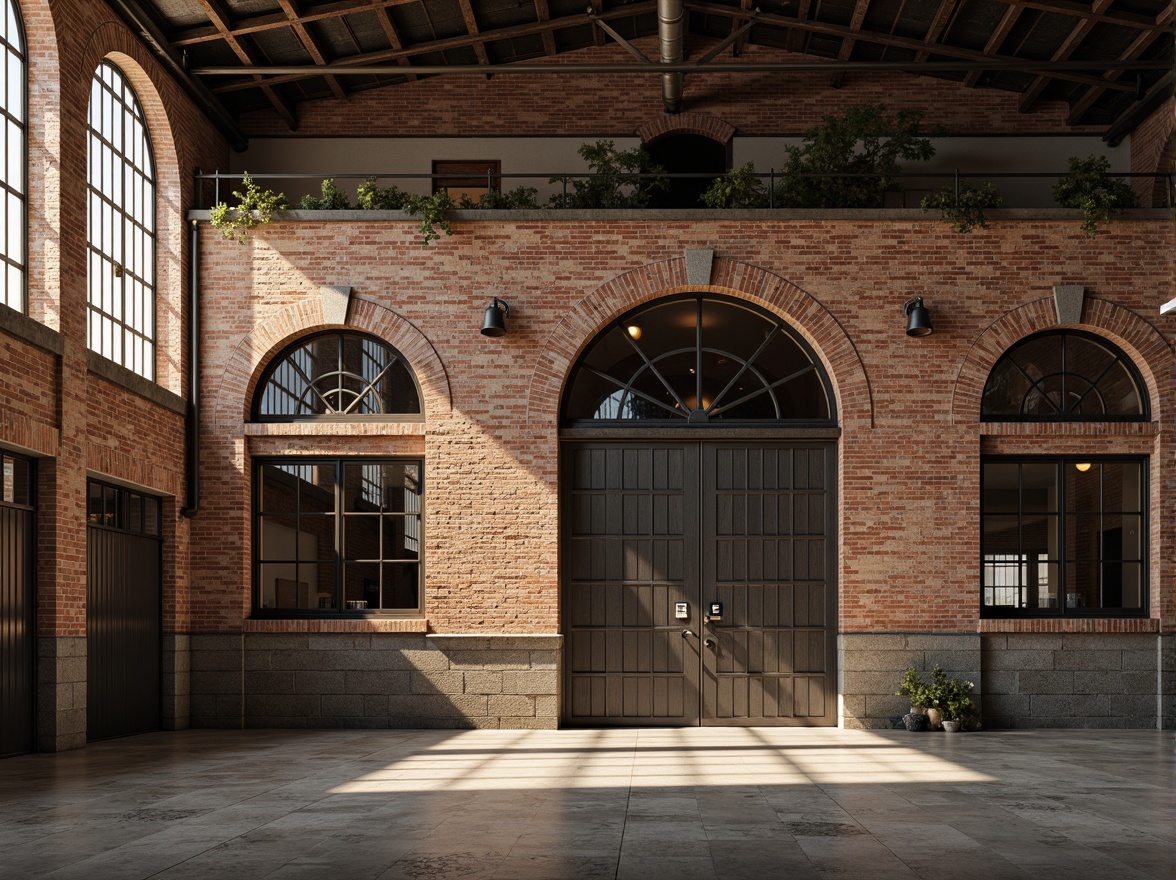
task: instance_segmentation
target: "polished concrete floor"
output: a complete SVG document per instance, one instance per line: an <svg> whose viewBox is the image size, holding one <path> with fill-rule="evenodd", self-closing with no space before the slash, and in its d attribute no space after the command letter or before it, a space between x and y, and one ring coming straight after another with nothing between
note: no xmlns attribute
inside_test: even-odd
<svg viewBox="0 0 1176 880"><path fill-rule="evenodd" d="M457 731L193 731L152 734L99 743L75 752L0 760L0 879L271 878L383 878L651 878L984 878L1173 878L1176 871L1172 732L1034 731L962 734L729 728L677 730Z"/></svg>

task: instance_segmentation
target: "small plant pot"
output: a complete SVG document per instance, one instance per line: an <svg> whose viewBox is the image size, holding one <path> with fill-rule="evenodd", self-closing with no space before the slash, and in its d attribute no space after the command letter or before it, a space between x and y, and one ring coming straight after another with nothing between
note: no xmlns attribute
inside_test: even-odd
<svg viewBox="0 0 1176 880"><path fill-rule="evenodd" d="M913 732L919 732L926 731L928 727L928 718L926 714L916 713L909 713L903 716L903 720L907 730Z"/></svg>
<svg viewBox="0 0 1176 880"><path fill-rule="evenodd" d="M942 720L942 726L945 733L956 733L960 732L962 724L961 720Z"/></svg>

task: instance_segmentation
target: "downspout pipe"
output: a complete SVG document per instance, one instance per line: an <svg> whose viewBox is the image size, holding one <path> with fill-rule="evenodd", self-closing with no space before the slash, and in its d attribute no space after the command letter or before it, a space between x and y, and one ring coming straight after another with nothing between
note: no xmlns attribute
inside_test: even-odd
<svg viewBox="0 0 1176 880"><path fill-rule="evenodd" d="M660 61L664 63L681 63L684 59L684 25L685 19L684 0L657 0L657 6ZM662 74L664 108L667 113L676 114L681 112L684 74L679 72Z"/></svg>
<svg viewBox="0 0 1176 880"><path fill-rule="evenodd" d="M187 495L187 504L181 511L182 515L191 518L199 512L200 500L199 486L200 432L199 421L200 417L199 394L201 376L199 350L200 335L199 308L199 233L197 220L190 220L189 225L189 365L188 410L186 424L185 446Z"/></svg>

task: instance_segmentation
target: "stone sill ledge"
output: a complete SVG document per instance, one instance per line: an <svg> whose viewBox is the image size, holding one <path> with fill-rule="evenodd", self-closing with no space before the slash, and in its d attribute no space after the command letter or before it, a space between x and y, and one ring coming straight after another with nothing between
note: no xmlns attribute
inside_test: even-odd
<svg viewBox="0 0 1176 880"><path fill-rule="evenodd" d="M1058 619L981 619L979 625L979 632L983 634L1014 633L1097 633L1158 634L1162 632L1161 621L1157 618L1124 618Z"/></svg>
<svg viewBox="0 0 1176 880"><path fill-rule="evenodd" d="M353 619L246 619L243 623L243 632L250 633L424 633L428 631L428 621L424 619L394 619L359 618Z"/></svg>
<svg viewBox="0 0 1176 880"><path fill-rule="evenodd" d="M628 220L641 221L705 221L716 222L754 220L846 221L850 220L887 222L910 221L944 224L936 212L912 208L855 209L568 209L543 208L512 210L452 210L448 216L451 221L529 222L610 221ZM275 212L273 221L342 221L410 222L419 225L420 219L402 211L354 209L329 211L295 209ZM1082 221L1081 212L1075 209L1047 208L1006 208L985 211L988 220L1041 221ZM1169 212L1164 207L1126 210L1117 222L1144 221L1170 221ZM190 210L187 217L191 221L209 221L210 210Z"/></svg>

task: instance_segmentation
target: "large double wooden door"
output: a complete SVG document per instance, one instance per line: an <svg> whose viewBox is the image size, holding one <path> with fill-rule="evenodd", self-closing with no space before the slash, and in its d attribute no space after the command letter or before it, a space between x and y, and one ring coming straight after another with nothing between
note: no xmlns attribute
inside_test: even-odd
<svg viewBox="0 0 1176 880"><path fill-rule="evenodd" d="M567 643L564 720L571 725L835 725L835 476L832 443L570 443L565 447L563 483L563 619Z"/></svg>

